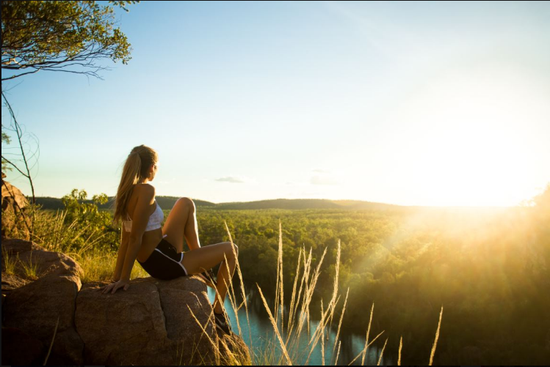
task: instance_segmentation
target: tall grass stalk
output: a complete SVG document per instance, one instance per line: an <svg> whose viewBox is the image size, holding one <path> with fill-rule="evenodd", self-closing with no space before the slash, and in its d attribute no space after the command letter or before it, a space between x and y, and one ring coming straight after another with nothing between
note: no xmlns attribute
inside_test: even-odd
<svg viewBox="0 0 550 367"><path fill-rule="evenodd" d="M339 339L338 339L340 334L343 318L346 309L349 292L349 288L348 288L346 293L346 297L344 303L340 317L340 318L334 344L332 352L334 353L334 350ZM335 364L337 364L337 361L335 361Z"/></svg>
<svg viewBox="0 0 550 367"><path fill-rule="evenodd" d="M322 324L318 324L321 329L320 339L321 341L321 350L322 364L324 367L325 363L325 359L324 340L325 328L320 325ZM324 312L323 300L321 298L321 313L323 316Z"/></svg>
<svg viewBox="0 0 550 367"><path fill-rule="evenodd" d="M281 329L283 332L284 324L284 283L283 274L284 276L283 269L283 249L282 228L282 224L279 220L279 236L278 257L280 277L280 302L281 324Z"/></svg>
<svg viewBox="0 0 550 367"><path fill-rule="evenodd" d="M320 268L322 264L328 248L325 248L324 252L315 271L312 276L309 285L306 278L306 291L304 294L304 299L302 305L300 317L297 334L294 339L294 343L297 344L300 338L301 332L303 328L304 323L307 323L309 334L310 318L309 307L311 302L318 278L320 274ZM317 337L319 330L323 320L321 320L318 327L312 337L310 341L310 345L313 340ZM311 265L311 251L308 261ZM316 346L316 341L313 345L312 349ZM309 356L312 354L309 354L308 359L309 361Z"/></svg>
<svg viewBox="0 0 550 367"><path fill-rule="evenodd" d="M320 339L324 343L324 332L327 326L328 322L330 318L331 309L323 310L323 302L321 299L321 318L313 336L312 337L309 344L310 346L310 350L306 361L306 365L309 361L309 359L314 351L314 350Z"/></svg>
<svg viewBox="0 0 550 367"><path fill-rule="evenodd" d="M280 344L280 346L283 352L283 356L284 356L288 364L288 365L292 365L292 360L291 360L280 333L278 328L277 325L276 321L273 316L262 292L260 287L257 284L257 287L260 293L261 298L268 314L268 315Z"/></svg>
<svg viewBox="0 0 550 367"><path fill-rule="evenodd" d="M387 337L384 344L384 345L380 354L379 357L378 361L377 366L381 366L380 365L382 361L383 355L388 339Z"/></svg>
<svg viewBox="0 0 550 367"><path fill-rule="evenodd" d="M335 266L335 273L333 291L331 302L329 305L329 308L335 308L335 303L338 295L339 267L340 267L341 247L341 242L339 238L337 246L337 254Z"/></svg>
<svg viewBox="0 0 550 367"><path fill-rule="evenodd" d="M236 270L240 283L241 295L243 300L241 305L244 304L249 334L249 341L251 349L253 348L252 338L252 334L251 329L249 317L248 304L244 285L242 273L239 260L237 255L235 252L235 248L231 233L226 222L224 220L225 227L229 237L230 242L231 242L235 257L236 261Z"/></svg>
<svg viewBox="0 0 550 367"><path fill-rule="evenodd" d="M275 320L279 325L279 314L281 317L281 332L284 332L284 293L283 270L283 253L282 230L282 224L279 220L279 232L278 251L277 270L276 291L274 312L275 316Z"/></svg>
<svg viewBox="0 0 550 367"><path fill-rule="evenodd" d="M430 357L429 366L432 366L435 353L440 332L440 328L442 319L443 310L443 306L442 305L439 317L438 327L437 328L433 345L431 351Z"/></svg>
<svg viewBox="0 0 550 367"><path fill-rule="evenodd" d="M338 344L337 354L336 355L334 365L337 366L338 364L338 360L340 352L341 346L341 341L339 341Z"/></svg>
<svg viewBox="0 0 550 367"><path fill-rule="evenodd" d="M398 353L398 358L397 365L399 366L401 365L401 361L402 345L402 335L400 338L400 341Z"/></svg>
<svg viewBox="0 0 550 367"><path fill-rule="evenodd" d="M332 328L332 324L334 312L334 309L339 298L338 294L339 288L338 290L339 278L339 272L341 252L341 241L339 238L337 246L337 255L335 265L335 273L333 290L333 294L329 307L331 309L329 327L330 330Z"/></svg>
<svg viewBox="0 0 550 367"><path fill-rule="evenodd" d="M233 284L232 277L230 276L228 277L229 281L229 284L226 283L227 293L228 298L232 307L235 312L235 317L239 334L240 335L242 335L242 331L240 325L239 317L238 312L240 310L241 306L237 306L237 301ZM227 265L227 258L224 254L224 260ZM221 304L223 305L223 300L220 299ZM236 259L236 254L234 254L234 255ZM229 269L226 270L229 272Z"/></svg>
<svg viewBox="0 0 550 367"><path fill-rule="evenodd" d="M219 346L214 342L198 319L196 317L191 309L189 305L186 305L190 313L197 324L201 329L203 333L207 338L210 343L213 347L216 353L215 356L216 361L216 365L220 365L220 358L221 352L220 354ZM214 315L213 314L214 310L212 308L212 312L210 314L209 319L213 319Z"/></svg>
<svg viewBox="0 0 550 367"><path fill-rule="evenodd" d="M320 269L327 251L326 247L317 266L309 284L306 282L307 286L305 295L304 293L305 301L302 307L302 311L307 317L308 332L309 332L310 318L309 306L310 306L314 292L320 273ZM311 251L309 261L311 265Z"/></svg>
<svg viewBox="0 0 550 367"><path fill-rule="evenodd" d="M294 307L297 301L296 296L297 281L299 278L302 253L302 251L299 251L299 255L296 268L294 280L292 293L291 296L291 300L289 308L288 324L287 329L289 331L288 335L290 336L291 334L293 322L294 314L295 310ZM288 342L288 337L286 342L287 344Z"/></svg>
<svg viewBox="0 0 550 367"><path fill-rule="evenodd" d="M310 271L311 272L312 252L312 248L310 248L310 251L308 261L308 276ZM308 334L310 331L310 327L309 312L309 308L307 308L307 314L304 314L307 319L307 328ZM308 278L306 278L304 283L305 287L305 291L304 294L308 294L309 292L309 284L307 281ZM299 328L299 334L298 332L299 336L301 332L301 328Z"/></svg>
<svg viewBox="0 0 550 367"><path fill-rule="evenodd" d="M288 333L289 339L296 324L295 320L299 305L301 299L303 303L302 296L302 292L307 293L307 280L306 280L309 276L311 262L312 256L312 252L310 248L309 256L306 260L306 251L304 247L300 253L304 255L298 258L302 257L304 270L301 279L300 286L296 300L292 308L291 312L292 318L289 318L289 324L290 324ZM297 334L300 335L301 331L302 324L298 323L298 327ZM296 277L299 277L299 272L297 272ZM302 313L298 316L302 317ZM294 291L293 293L293 299L294 297ZM299 269L299 265L297 268Z"/></svg>
<svg viewBox="0 0 550 367"><path fill-rule="evenodd" d="M368 347L369 337L372 321L374 306L374 302L373 302L370 315L369 322L366 334L366 338L365 345L363 352L362 360L361 361L361 365L364 365L365 359L367 353Z"/></svg>
<svg viewBox="0 0 550 367"><path fill-rule="evenodd" d="M382 331L373 339L369 342L365 348L361 351L359 353L348 365L352 365L357 359L363 355L364 355L368 347L369 346L373 344L385 331ZM364 365L363 363L362 365Z"/></svg>
<svg viewBox="0 0 550 367"><path fill-rule="evenodd" d="M54 343L58 327L59 323L60 317L58 317L52 338L48 351L43 364L45 366L48 360Z"/></svg>

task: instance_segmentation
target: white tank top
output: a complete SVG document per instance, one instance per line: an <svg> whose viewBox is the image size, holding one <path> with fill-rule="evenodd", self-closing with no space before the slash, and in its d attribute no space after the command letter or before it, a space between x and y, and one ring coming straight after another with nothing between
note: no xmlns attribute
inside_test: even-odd
<svg viewBox="0 0 550 367"><path fill-rule="evenodd" d="M149 218L145 231L150 231L161 228L163 219L164 219L164 215L162 210L155 200L156 208ZM128 215L127 217L128 219L123 221L123 227L126 232L131 232L132 226L132 220Z"/></svg>

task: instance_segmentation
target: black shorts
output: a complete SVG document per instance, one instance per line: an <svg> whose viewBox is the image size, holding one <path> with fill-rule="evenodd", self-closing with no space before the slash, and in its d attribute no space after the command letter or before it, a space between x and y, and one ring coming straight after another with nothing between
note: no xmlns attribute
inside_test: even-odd
<svg viewBox="0 0 550 367"><path fill-rule="evenodd" d="M181 262L183 259L184 253L182 252L178 253L176 249L167 241L163 238L149 257L145 262L138 261L145 271L153 277L158 279L167 280L173 279L182 276L188 276L187 271Z"/></svg>

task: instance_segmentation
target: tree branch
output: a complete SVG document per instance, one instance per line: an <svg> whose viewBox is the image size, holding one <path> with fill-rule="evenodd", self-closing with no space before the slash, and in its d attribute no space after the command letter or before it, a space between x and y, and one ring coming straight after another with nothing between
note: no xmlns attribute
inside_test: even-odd
<svg viewBox="0 0 550 367"><path fill-rule="evenodd" d="M17 138L18 140L21 153L27 173L26 177L29 181L31 187L32 197L32 203L35 204L36 200L34 186L25 152L21 139L22 135L21 129L18 123L10 104L2 90L2 96L7 106L11 116L13 118L16 131Z"/></svg>
<svg viewBox="0 0 550 367"><path fill-rule="evenodd" d="M23 177L28 178L29 178L22 170L17 167L18 166L6 158L4 157L6 156L2 155L1 158L7 163L14 167Z"/></svg>

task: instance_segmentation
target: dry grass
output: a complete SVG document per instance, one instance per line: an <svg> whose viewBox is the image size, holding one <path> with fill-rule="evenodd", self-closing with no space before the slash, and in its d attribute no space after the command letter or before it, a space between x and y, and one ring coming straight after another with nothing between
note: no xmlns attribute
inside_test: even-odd
<svg viewBox="0 0 550 367"><path fill-rule="evenodd" d="M18 259L11 256L8 252L8 251L3 248L2 249L2 262L3 270L6 274L11 275L15 275L16 266L18 261Z"/></svg>
<svg viewBox="0 0 550 367"><path fill-rule="evenodd" d="M32 254L33 252L31 250L29 261L27 262L20 261L24 275L26 279L34 280L38 279L39 276L38 271L38 264L33 262L32 258Z"/></svg>
<svg viewBox="0 0 550 367"><path fill-rule="evenodd" d="M432 366L435 353L440 332L440 328L442 319L443 310L443 306L442 305L439 317L438 327L437 328L433 345L431 350L430 357L429 366Z"/></svg>
<svg viewBox="0 0 550 367"><path fill-rule="evenodd" d="M274 318L262 292L260 287L258 286L257 286L265 308L268 313L270 321L274 329L275 334L280 344L280 346L283 352L283 356L284 356L286 360L288 365L292 365L293 364L291 359L286 348L286 346L284 342L277 326L277 322L275 318Z"/></svg>
<svg viewBox="0 0 550 367"><path fill-rule="evenodd" d="M81 279L83 283L99 281L110 281L113 275L116 263L116 254L107 254L99 252L87 252L83 253L74 253L70 255L81 265L83 272ZM149 277L149 276L142 267L137 264L135 264L132 269L130 278L133 279L143 277Z"/></svg>
<svg viewBox="0 0 550 367"><path fill-rule="evenodd" d="M34 232L33 241L45 249L49 251L61 252L69 256L78 262L84 271L81 279L83 283L99 281L108 281L111 279L116 262L116 253L105 252L97 249L106 235L98 230L92 232L84 237L85 228L78 224L77 218L70 223L66 223L67 211L56 211L56 212L37 210L35 217ZM144 277L150 276L139 266L134 266L132 269L131 278ZM32 278L34 269L31 267L26 270ZM11 262L7 262L8 266L11 266Z"/></svg>
<svg viewBox="0 0 550 367"><path fill-rule="evenodd" d="M362 351L347 365L352 365L358 358L362 356L366 353L366 349L376 341L385 331L381 331L376 337L370 341Z"/></svg>
<svg viewBox="0 0 550 367"><path fill-rule="evenodd" d="M217 343L213 340L200 322L196 317L191 309L189 305L186 305L190 313L199 327L201 328L203 335L205 335L210 343L213 347L216 353L215 357L216 365L220 365L221 354L220 349ZM213 313L213 308L212 311L209 318L213 320L214 316Z"/></svg>
<svg viewBox="0 0 550 367"><path fill-rule="evenodd" d="M367 352L369 344L368 345L370 331L372 322L374 308L374 304L373 302L371 309L370 315L369 322L366 334L366 338L365 345L362 356L361 365L364 365L365 359Z"/></svg>
<svg viewBox="0 0 550 367"><path fill-rule="evenodd" d="M58 317L50 345L46 356L43 365L46 365L48 360L54 343L58 328L59 324L60 317Z"/></svg>
<svg viewBox="0 0 550 367"><path fill-rule="evenodd" d="M401 365L401 361L402 345L402 337L401 335L400 340L398 355L398 359L397 364L399 366Z"/></svg>
<svg viewBox="0 0 550 367"><path fill-rule="evenodd" d="M381 366L380 365L382 361L383 356L385 348L387 344L388 338L386 338L384 345L380 353L379 358L377 364L377 366Z"/></svg>
<svg viewBox="0 0 550 367"><path fill-rule="evenodd" d="M33 262L32 257L32 250L30 253L30 257L28 262L20 260L18 253L15 257L11 255L4 249L2 249L2 269L5 274L11 275L15 275L20 276L28 280L35 280L39 278L38 269L38 264Z"/></svg>
<svg viewBox="0 0 550 367"><path fill-rule="evenodd" d="M295 363L308 364L315 349L320 346L322 364L330 363L338 366L341 347L340 333L349 295L348 289L341 309L334 343L329 346L324 343L329 332L340 300L338 284L341 248L340 240L337 247L335 274L332 296L327 306L321 301L321 313L318 325L312 335L309 330L311 316L310 307L326 253L326 247L315 268L312 262L312 250L300 249L299 253L288 311L285 320L284 303L285 295L283 291L283 257L282 224L279 223L279 236L277 266L277 283L274 306L272 311L260 286L256 285L274 331L274 339L269 341L273 347L266 348L259 354L253 354L253 364L264 365L290 365ZM237 304L232 280L228 286L228 297L235 314L244 306L248 323L249 335L251 335L246 296L238 259L236 268L243 301ZM374 344L385 331L381 331L371 341L370 336L374 312L374 302L371 307L369 322L366 333L365 346L349 364L352 364L361 357L361 364L365 364L369 347ZM439 323L430 358L430 366L433 361L441 325L442 309L440 315ZM307 347L300 346L299 341L306 327L310 335ZM378 366L382 363L384 352L389 339L387 337L378 357ZM396 364L401 365L401 356L403 341L401 336ZM330 349L332 357L330 361L326 361L326 353ZM242 335L239 318L236 316L239 335ZM233 241L227 225L225 224L231 243ZM275 353L276 348L281 351L281 355ZM252 347L251 339L248 347Z"/></svg>

